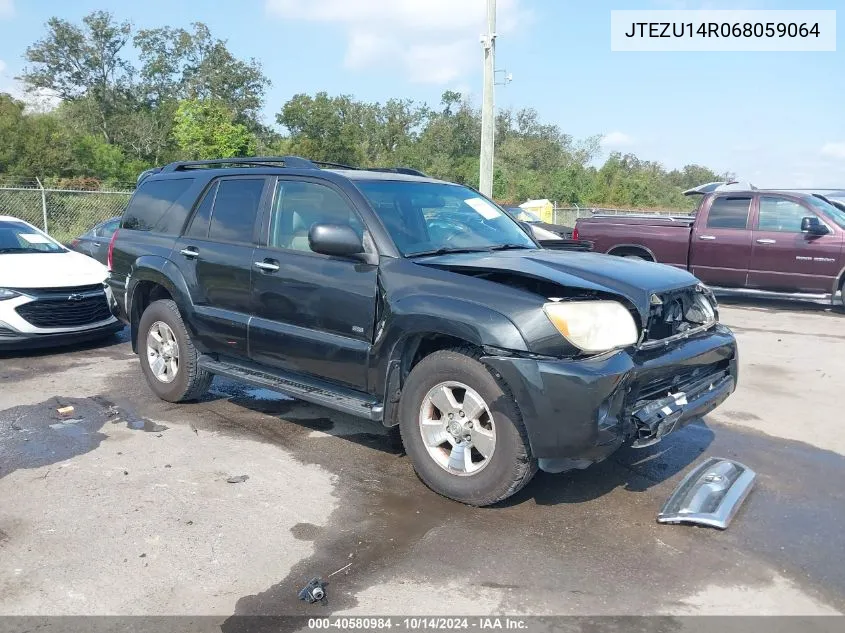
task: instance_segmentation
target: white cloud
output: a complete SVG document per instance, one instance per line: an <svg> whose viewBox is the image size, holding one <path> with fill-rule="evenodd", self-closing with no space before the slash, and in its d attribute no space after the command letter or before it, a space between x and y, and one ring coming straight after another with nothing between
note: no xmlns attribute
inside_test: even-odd
<svg viewBox="0 0 845 633"><path fill-rule="evenodd" d="M15 15L15 11L14 0L0 0L0 19L13 17Z"/></svg>
<svg viewBox="0 0 845 633"><path fill-rule="evenodd" d="M845 142L826 142L821 149L821 154L827 157L839 159L845 159Z"/></svg>
<svg viewBox="0 0 845 633"><path fill-rule="evenodd" d="M634 144L635 139L631 136L621 131L612 131L602 137L601 142L602 147L607 150L618 149L629 147Z"/></svg>
<svg viewBox="0 0 845 633"><path fill-rule="evenodd" d="M400 69L411 82L446 84L481 66L480 34L486 30L486 2L482 0L350 0L265 0L267 13L271 16L291 20L299 20L342 26L348 41L343 66L356 70L377 67L392 67ZM530 20L531 12L519 6L525 0L499 0L497 10L497 35L507 34Z"/></svg>

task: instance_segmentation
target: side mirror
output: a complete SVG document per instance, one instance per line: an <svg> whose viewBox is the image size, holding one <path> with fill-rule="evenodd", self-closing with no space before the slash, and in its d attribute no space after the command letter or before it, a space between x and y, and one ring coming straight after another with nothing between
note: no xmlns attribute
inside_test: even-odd
<svg viewBox="0 0 845 633"><path fill-rule="evenodd" d="M811 216L802 218L801 225L801 232L813 235L825 235L829 233L828 227L821 223L817 216Z"/></svg>
<svg viewBox="0 0 845 633"><path fill-rule="evenodd" d="M349 257L364 253L364 248L362 239L349 225L327 224L318 223L311 226L308 234L309 246L313 252L334 256Z"/></svg>

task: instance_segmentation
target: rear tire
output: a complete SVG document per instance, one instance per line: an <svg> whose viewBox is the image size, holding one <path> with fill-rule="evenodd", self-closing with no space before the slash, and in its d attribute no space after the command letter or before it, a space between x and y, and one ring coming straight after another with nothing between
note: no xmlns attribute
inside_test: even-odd
<svg viewBox="0 0 845 633"><path fill-rule="evenodd" d="M175 403L195 400L205 394L211 383L213 375L198 367L198 353L191 340L175 302L169 299L152 302L144 311L139 322L137 343L141 366L151 390L162 400Z"/></svg>
<svg viewBox="0 0 845 633"><path fill-rule="evenodd" d="M414 367L403 388L400 401L400 430L404 446L420 479L435 492L460 502L475 506L490 505L510 497L527 484L537 471L537 462L531 454L526 430L516 403L507 385L478 360L473 349L463 348L436 352L426 357ZM454 416L450 419L445 411L452 411ZM444 440L438 444L441 433Z"/></svg>

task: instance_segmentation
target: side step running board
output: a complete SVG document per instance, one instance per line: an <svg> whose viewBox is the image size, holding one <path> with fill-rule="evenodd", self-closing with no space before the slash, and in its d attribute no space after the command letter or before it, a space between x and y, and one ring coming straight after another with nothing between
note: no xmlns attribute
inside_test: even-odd
<svg viewBox="0 0 845 633"><path fill-rule="evenodd" d="M755 472L741 463L726 459L713 457L706 460L687 474L664 505L657 517L658 523L690 523L726 529L731 520L750 491L756 476Z"/></svg>
<svg viewBox="0 0 845 633"><path fill-rule="evenodd" d="M208 356L200 356L198 366L213 374L223 376L255 386L279 391L298 399L356 416L380 422L383 416L383 405L375 399L351 390L339 388L324 382L302 376L287 375L280 373L269 373L226 361L215 360Z"/></svg>
<svg viewBox="0 0 845 633"><path fill-rule="evenodd" d="M718 295L742 297L752 297L768 299L791 301L799 301L823 304L835 303L836 297L838 293L831 294L827 293L798 293L770 291L757 289L741 288L727 288L715 286L710 286L711 290Z"/></svg>

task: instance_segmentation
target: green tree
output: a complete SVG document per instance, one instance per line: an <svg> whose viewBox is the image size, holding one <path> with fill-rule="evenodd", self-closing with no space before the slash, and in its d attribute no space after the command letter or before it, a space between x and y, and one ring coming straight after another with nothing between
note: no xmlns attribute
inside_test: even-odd
<svg viewBox="0 0 845 633"><path fill-rule="evenodd" d="M133 72L131 64L120 56L129 39L132 26L127 22L117 23L112 14L105 11L96 11L84 17L82 27L56 17L48 19L46 36L27 48L25 56L31 65L25 68L20 78L30 90L43 89L50 90L65 101L88 100L97 128L107 142L111 141L110 119L112 115L127 104Z"/></svg>
<svg viewBox="0 0 845 633"><path fill-rule="evenodd" d="M235 121L235 116L222 101L209 100L202 101L194 99L181 102L176 112L173 133L177 144L182 153L189 158L198 160L222 157L247 156L255 154L256 138L245 125Z"/></svg>
<svg viewBox="0 0 845 633"><path fill-rule="evenodd" d="M140 76L144 94L151 104L161 104L171 100L213 100L223 102L239 121L256 129L259 125L259 111L262 106L265 92L271 82L263 73L260 63L253 59L245 61L237 59L228 49L225 41L213 37L205 23L192 23L192 32L179 28L164 27L139 31L133 39L141 61Z"/></svg>
<svg viewBox="0 0 845 633"><path fill-rule="evenodd" d="M24 104L5 93L0 93L0 173L7 172L13 169L22 152L21 133L24 122Z"/></svg>
<svg viewBox="0 0 845 633"><path fill-rule="evenodd" d="M364 122L365 106L348 95L329 97L326 92L319 92L313 97L303 94L297 94L284 104L276 118L277 122L288 130L290 137L290 148L292 152L318 160L325 160L347 164L358 165L364 162Z"/></svg>

